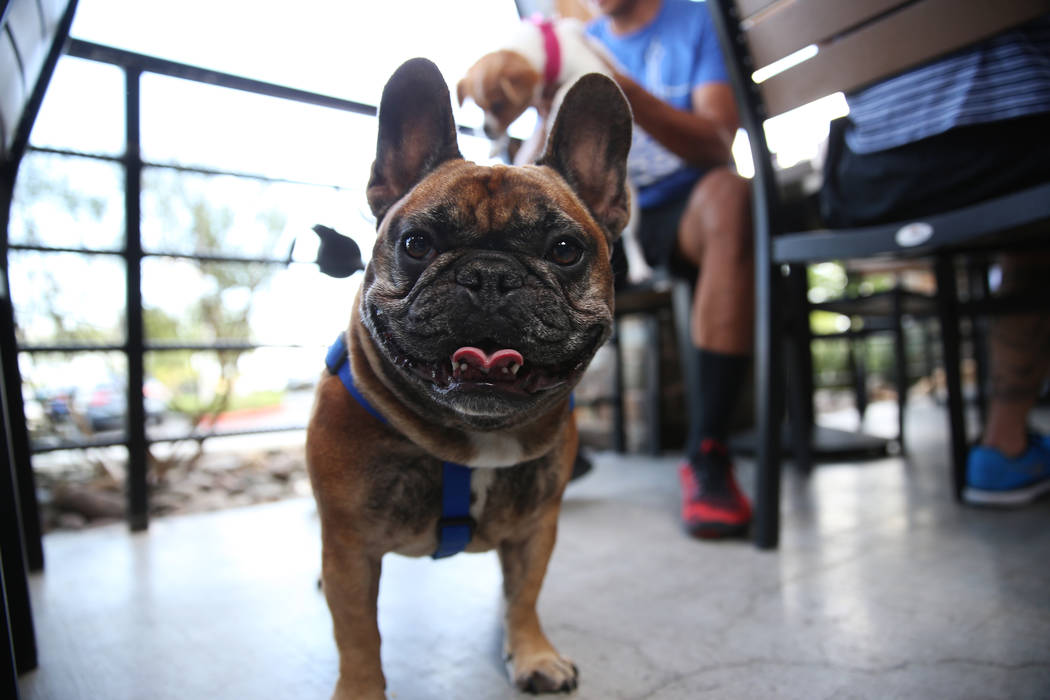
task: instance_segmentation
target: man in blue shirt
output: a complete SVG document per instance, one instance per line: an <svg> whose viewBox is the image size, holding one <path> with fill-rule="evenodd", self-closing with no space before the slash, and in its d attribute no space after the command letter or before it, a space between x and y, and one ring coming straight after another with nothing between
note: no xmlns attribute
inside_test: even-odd
<svg viewBox="0 0 1050 700"><path fill-rule="evenodd" d="M751 519L751 506L736 484L727 445L730 416L749 367L752 349L754 314L752 238L749 183L733 171L730 147L738 127L738 116L716 35L706 4L686 0L590 0L603 14L586 29L615 59L614 76L631 104L636 122L627 174L637 189L642 215L639 235L648 263L661 266L681 260L699 269L690 328L698 351L701 386L686 389L701 392L702 415L691 416L689 458L678 470L683 492L682 518L688 531L699 538L743 534Z"/></svg>

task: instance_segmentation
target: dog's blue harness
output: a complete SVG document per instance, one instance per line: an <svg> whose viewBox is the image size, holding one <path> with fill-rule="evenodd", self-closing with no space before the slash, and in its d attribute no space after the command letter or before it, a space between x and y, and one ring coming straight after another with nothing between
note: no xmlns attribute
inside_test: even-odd
<svg viewBox="0 0 1050 700"><path fill-rule="evenodd" d="M442 462L442 513L438 523L438 545L432 557L436 559L450 556L462 551L470 541L476 524L470 513L471 483L471 468L451 462ZM341 333L329 349L326 358L326 367L331 374L338 376L353 398L370 414L382 423L387 423L385 417L361 395L355 384L351 370L345 334Z"/></svg>

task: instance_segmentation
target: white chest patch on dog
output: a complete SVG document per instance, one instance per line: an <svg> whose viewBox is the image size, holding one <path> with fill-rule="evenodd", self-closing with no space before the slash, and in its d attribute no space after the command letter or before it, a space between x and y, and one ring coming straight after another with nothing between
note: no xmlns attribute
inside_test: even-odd
<svg viewBox="0 0 1050 700"><path fill-rule="evenodd" d="M470 515L476 522L479 521L486 505L488 492L495 477L495 470L491 468L475 468L471 470L471 492L473 497L470 509Z"/></svg>
<svg viewBox="0 0 1050 700"><path fill-rule="evenodd" d="M523 460L524 451L520 443L514 439L487 433L468 433L471 445L474 449L474 453L467 466L476 467L508 467L516 464Z"/></svg>

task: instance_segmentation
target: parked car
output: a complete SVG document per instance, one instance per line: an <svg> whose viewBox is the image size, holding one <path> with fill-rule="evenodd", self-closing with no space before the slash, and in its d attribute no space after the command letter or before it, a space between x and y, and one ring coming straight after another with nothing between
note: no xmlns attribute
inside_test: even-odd
<svg viewBox="0 0 1050 700"><path fill-rule="evenodd" d="M103 384L94 388L87 398L84 412L92 431L97 432L113 430L123 430L127 411L126 389L120 384ZM144 387L144 402L147 424L159 424L167 411L166 389L158 383L148 380Z"/></svg>

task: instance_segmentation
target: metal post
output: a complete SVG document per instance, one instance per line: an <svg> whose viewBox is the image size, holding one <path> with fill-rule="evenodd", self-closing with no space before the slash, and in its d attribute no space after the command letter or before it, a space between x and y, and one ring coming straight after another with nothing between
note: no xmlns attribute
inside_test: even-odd
<svg viewBox="0 0 1050 700"><path fill-rule="evenodd" d="M796 468L805 473L813 469L813 444L815 424L813 402L814 384L811 352L812 334L810 326L807 296L806 265L792 265L784 285L787 291L784 307L790 304L790 310L785 308L787 331L786 356L786 367L790 368L787 374L785 387L788 393L788 415L791 428L793 457Z"/></svg>
<svg viewBox="0 0 1050 700"><path fill-rule="evenodd" d="M952 259L949 255L939 255L936 260L935 267L937 283L937 294L942 343L943 359L948 397L948 406L953 487L956 499L960 501L965 481L966 443L965 409L962 393L960 363L960 337L956 274Z"/></svg>
<svg viewBox="0 0 1050 700"><path fill-rule="evenodd" d="M675 275L672 279L672 310L677 346L681 369L681 378L685 400L687 424L686 443L686 455L690 456L699 450L701 438L698 429L702 409L701 394L701 383L702 379L699 375L699 356L697 347L693 344L691 334L691 313L694 300L694 280Z"/></svg>
<svg viewBox="0 0 1050 700"><path fill-rule="evenodd" d="M780 271L773 267L767 237L758 237L768 245L756 247L756 278L755 397L758 441L756 455L756 477L753 543L760 549L776 549L779 539L781 458L780 447L785 378L781 352L779 294ZM756 225L768 225L768 221L759 220Z"/></svg>
<svg viewBox="0 0 1050 700"><path fill-rule="evenodd" d="M37 667L37 652L27 575L27 565L24 548L23 521L16 486L15 466L6 460L9 454L6 431L0 430L0 454L5 463L0 468L0 571L3 577L3 599L0 603L3 607L5 630L8 634L16 672L21 673ZM12 424L5 410L3 417L7 425Z"/></svg>
<svg viewBox="0 0 1050 700"><path fill-rule="evenodd" d="M892 291L892 305L895 363L895 370L897 389L898 419L898 444L902 453L905 449L905 420L909 383L907 349L904 332L903 319L904 308L903 301L904 291L898 281Z"/></svg>
<svg viewBox="0 0 1050 700"><path fill-rule="evenodd" d="M24 415L21 373L18 366L17 345L13 308L8 285L8 227L13 190L17 169L17 164L6 166L0 180L0 218L0 329L0 344L5 350L0 357L0 398L5 406L4 437L7 444L2 457L9 459L20 509L20 523L26 560L30 571L41 571L44 566L41 523L36 493L35 477L32 469L31 450Z"/></svg>
<svg viewBox="0 0 1050 700"><path fill-rule="evenodd" d="M15 648L9 621L9 606L7 601L5 577L0 569L0 634L2 634L7 645L7 652L0 661L0 690L5 696L16 700L20 698Z"/></svg>
<svg viewBox="0 0 1050 700"><path fill-rule="evenodd" d="M846 336L847 364L852 380L855 399L855 405L858 415L858 423L863 424L868 404L867 383L867 367L865 353L867 334L863 328L859 331L850 330ZM850 317L851 326L858 324L858 317Z"/></svg>
<svg viewBox="0 0 1050 700"><path fill-rule="evenodd" d="M126 145L124 161L125 175L125 208L126 314L127 402L126 424L128 456L127 489L128 521L131 531L142 531L148 527L147 448L145 430L145 414L143 394L144 374L144 341L141 286L141 182L142 166L140 144L140 87L141 71L136 68L126 68Z"/></svg>
<svg viewBox="0 0 1050 700"><path fill-rule="evenodd" d="M618 453L622 454L626 452L625 421L625 394L626 390L624 378L625 366L625 361L621 338L622 318L618 316L614 322L613 332L610 340L614 353L613 394L612 409L613 435L613 449Z"/></svg>
<svg viewBox="0 0 1050 700"><path fill-rule="evenodd" d="M647 437L647 447L650 455L657 456L661 453L661 430L662 420L661 409L663 386L661 378L662 348L662 332L660 314L649 314L644 321L646 334L649 340L648 355L646 362L646 388L645 392Z"/></svg>
<svg viewBox="0 0 1050 700"><path fill-rule="evenodd" d="M969 317L971 346L976 370L975 398L981 426L987 423L989 375L988 319L973 313ZM986 303L991 297L989 277L989 263L985 258L978 261L971 261L968 266L970 290L970 299Z"/></svg>

